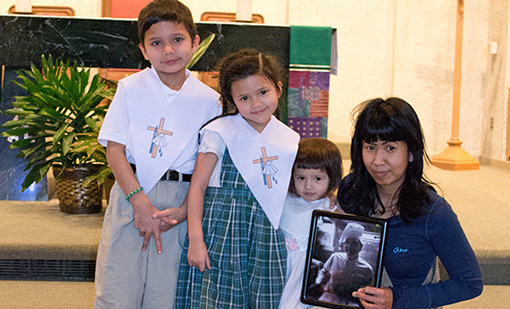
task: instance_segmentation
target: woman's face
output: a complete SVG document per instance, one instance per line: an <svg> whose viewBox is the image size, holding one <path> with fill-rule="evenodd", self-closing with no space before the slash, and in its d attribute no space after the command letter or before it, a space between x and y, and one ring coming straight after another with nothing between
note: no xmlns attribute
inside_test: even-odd
<svg viewBox="0 0 510 309"><path fill-rule="evenodd" d="M408 163L413 161L412 154L408 154L408 148L406 143L402 141L391 142L379 140L373 143L363 142L362 156L364 164L368 172L377 184L379 190L383 189L385 191L392 194L396 192L405 179L405 175Z"/></svg>

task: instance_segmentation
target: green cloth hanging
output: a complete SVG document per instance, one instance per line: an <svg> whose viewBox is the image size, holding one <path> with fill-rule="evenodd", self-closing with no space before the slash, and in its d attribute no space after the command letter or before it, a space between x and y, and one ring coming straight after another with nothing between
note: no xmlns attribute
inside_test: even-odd
<svg viewBox="0 0 510 309"><path fill-rule="evenodd" d="M330 70L331 66L331 49L332 27L292 26L290 26L290 63L291 69L293 68L317 70Z"/></svg>

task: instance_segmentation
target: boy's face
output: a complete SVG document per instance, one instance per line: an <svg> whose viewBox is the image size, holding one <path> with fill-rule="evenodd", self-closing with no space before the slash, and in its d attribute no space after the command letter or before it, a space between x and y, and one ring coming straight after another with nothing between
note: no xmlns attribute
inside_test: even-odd
<svg viewBox="0 0 510 309"><path fill-rule="evenodd" d="M178 90L186 78L185 71L187 65L190 61L194 52L196 52L199 42L199 37L191 38L184 25L168 21L162 21L152 25L146 32L143 44L139 46L146 60L150 61L153 68L157 71L160 78L166 85L176 90Z"/></svg>

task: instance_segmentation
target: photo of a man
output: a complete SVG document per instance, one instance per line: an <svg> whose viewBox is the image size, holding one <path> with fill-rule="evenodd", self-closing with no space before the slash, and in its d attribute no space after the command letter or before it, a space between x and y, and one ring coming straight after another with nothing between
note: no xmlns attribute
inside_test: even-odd
<svg viewBox="0 0 510 309"><path fill-rule="evenodd" d="M363 226L357 223L348 223L341 234L339 242L340 251L332 253L328 259L320 270L315 283L323 287L323 292L319 300L333 303L351 305L358 305L357 298L352 297L352 293L361 287L373 284L374 276L373 267L359 255L363 248L362 238L364 230Z"/></svg>
<svg viewBox="0 0 510 309"><path fill-rule="evenodd" d="M330 308L363 308L358 299L352 296L353 292L365 286L372 286L379 287L381 280L384 251L388 224L386 220L376 218L357 216L330 211L314 210L311 221L310 242L307 251L307 258L305 266L305 274L301 294L301 301L307 304Z"/></svg>

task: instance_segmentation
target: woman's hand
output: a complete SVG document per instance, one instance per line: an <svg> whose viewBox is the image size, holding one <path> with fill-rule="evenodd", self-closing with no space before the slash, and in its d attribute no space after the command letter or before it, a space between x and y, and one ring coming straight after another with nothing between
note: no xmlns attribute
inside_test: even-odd
<svg viewBox="0 0 510 309"><path fill-rule="evenodd" d="M189 265L194 267L198 267L201 272L205 271L205 267L210 270L211 269L210 262L208 254L207 249L203 241L198 242L191 242L190 240L188 251L188 261Z"/></svg>
<svg viewBox="0 0 510 309"><path fill-rule="evenodd" d="M326 196L329 198L330 202L330 207L329 207L331 211L337 210L338 208L338 204L337 195L332 193L330 193Z"/></svg>
<svg viewBox="0 0 510 309"><path fill-rule="evenodd" d="M368 287L358 289L358 291L353 292L352 296L360 299L362 305L367 309L391 309L393 301L393 294L391 289L386 287L378 288L367 286Z"/></svg>

